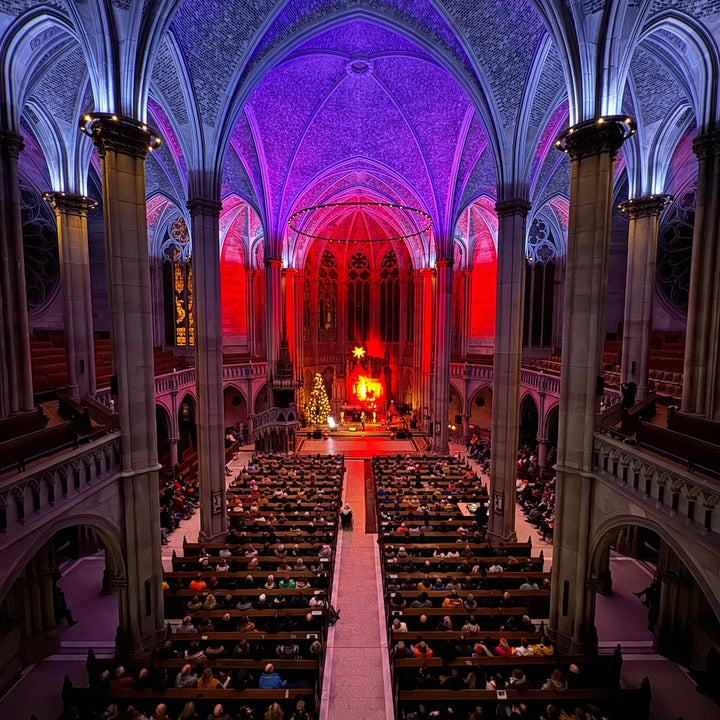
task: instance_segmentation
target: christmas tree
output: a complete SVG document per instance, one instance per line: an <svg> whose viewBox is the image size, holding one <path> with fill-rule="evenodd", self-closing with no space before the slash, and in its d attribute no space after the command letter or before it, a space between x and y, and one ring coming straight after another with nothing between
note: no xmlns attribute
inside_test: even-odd
<svg viewBox="0 0 720 720"><path fill-rule="evenodd" d="M307 419L310 425L318 426L326 424L328 416L330 415L330 405L321 375L316 373L314 379L314 384L308 400L306 408Z"/></svg>

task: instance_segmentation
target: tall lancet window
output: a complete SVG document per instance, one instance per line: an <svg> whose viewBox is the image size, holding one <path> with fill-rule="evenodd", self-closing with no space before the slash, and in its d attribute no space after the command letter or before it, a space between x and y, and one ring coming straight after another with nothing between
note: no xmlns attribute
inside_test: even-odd
<svg viewBox="0 0 720 720"><path fill-rule="evenodd" d="M384 256L381 263L380 278L380 331L381 341L388 342L399 342L400 316L400 290L398 261L394 250L389 250Z"/></svg>
<svg viewBox="0 0 720 720"><path fill-rule="evenodd" d="M557 248L551 232L542 221L536 218L531 222L526 245L526 266L523 343L527 347L549 347L552 343L552 326L554 295L555 264L557 256Z"/></svg>
<svg viewBox="0 0 720 720"><path fill-rule="evenodd" d="M331 251L325 250L322 255L320 267L318 273L318 342L337 342L337 317L338 275L336 258Z"/></svg>
<svg viewBox="0 0 720 720"><path fill-rule="evenodd" d="M412 343L414 339L415 301L415 292L414 273L411 263L407 265L406 279L407 304L406 323L406 334L407 342Z"/></svg>
<svg viewBox="0 0 720 720"><path fill-rule="evenodd" d="M359 251L352 254L348 266L348 341L363 344L367 341L370 321L370 268L367 256L363 252Z"/></svg>
<svg viewBox="0 0 720 720"><path fill-rule="evenodd" d="M309 258L305 265L303 289L303 340L308 343L311 339L311 284L312 286L311 277L312 268Z"/></svg>
<svg viewBox="0 0 720 720"><path fill-rule="evenodd" d="M163 276L165 307L166 344L181 347L194 346L193 294L191 248L187 225L182 216L172 223L168 231L168 236L161 246L161 252L163 259Z"/></svg>

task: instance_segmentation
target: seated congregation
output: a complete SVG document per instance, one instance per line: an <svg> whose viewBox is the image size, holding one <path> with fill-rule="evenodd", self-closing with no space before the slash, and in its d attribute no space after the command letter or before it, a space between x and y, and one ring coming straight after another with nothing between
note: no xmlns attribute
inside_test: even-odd
<svg viewBox="0 0 720 720"><path fill-rule="evenodd" d="M384 567L385 602L396 718L419 720L426 718L521 718L551 720L563 716L584 720L604 718L648 717L649 690L621 691L619 682L621 658L619 646L613 656L559 656L545 633L550 597L550 573L545 570L543 552L535 554L531 542L489 542L486 537L487 490L473 470L460 459L400 456L373 458L376 506L380 526L379 541Z"/></svg>
<svg viewBox="0 0 720 720"><path fill-rule="evenodd" d="M78 708L78 718L169 719L302 719L317 718L328 625L333 616L330 606L344 464L343 456L292 457L255 455L251 463L231 481L227 493L229 532L222 543L183 543L183 555L173 554L172 569L164 577L166 635L150 657L129 661L88 659L89 689L66 688L67 700Z"/></svg>

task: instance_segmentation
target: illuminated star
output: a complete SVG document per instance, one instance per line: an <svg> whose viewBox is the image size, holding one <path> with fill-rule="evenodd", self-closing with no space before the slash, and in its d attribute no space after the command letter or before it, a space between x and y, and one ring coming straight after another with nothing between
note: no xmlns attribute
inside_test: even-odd
<svg viewBox="0 0 720 720"><path fill-rule="evenodd" d="M353 350L353 355L354 357L359 359L364 357L366 353L365 349L362 347L355 347Z"/></svg>

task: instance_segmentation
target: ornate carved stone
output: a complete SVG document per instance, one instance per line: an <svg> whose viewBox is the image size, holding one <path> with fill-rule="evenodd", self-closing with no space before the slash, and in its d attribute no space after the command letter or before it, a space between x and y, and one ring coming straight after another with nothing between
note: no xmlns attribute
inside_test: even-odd
<svg viewBox="0 0 720 720"><path fill-rule="evenodd" d="M498 201L495 206L496 211L498 218L508 217L518 215L524 218L527 217L532 205L526 200L522 198L507 199L509 200Z"/></svg>
<svg viewBox="0 0 720 720"><path fill-rule="evenodd" d="M99 205L97 201L85 196L62 192L46 192L43 197L55 210L57 214L67 214L81 216L86 216L89 211L94 209Z"/></svg>
<svg viewBox="0 0 720 720"><path fill-rule="evenodd" d="M0 133L0 157L7 158L13 158L17 159L24 148L23 137L16 132L3 130Z"/></svg>
<svg viewBox="0 0 720 720"><path fill-rule="evenodd" d="M627 138L635 132L635 125L631 118L616 116L598 118L594 120L582 122L570 128L557 139L556 147L560 150L569 154L571 160L577 160L595 155L608 154L614 159L617 152Z"/></svg>
<svg viewBox="0 0 720 720"><path fill-rule="evenodd" d="M720 154L720 131L715 131L704 135L698 135L693 141L693 151L700 161L709 157Z"/></svg>
<svg viewBox="0 0 720 720"><path fill-rule="evenodd" d="M186 206L192 217L202 215L215 218L219 218L222 208L222 204L221 202L205 198L196 197L190 199L186 202Z"/></svg>
<svg viewBox="0 0 720 720"><path fill-rule="evenodd" d="M641 217L648 217L657 216L674 198L670 195L650 195L637 198L630 199L622 203L617 206L620 211L627 214L629 218L633 219Z"/></svg>
<svg viewBox="0 0 720 720"><path fill-rule="evenodd" d="M80 130L90 137L97 149L101 158L109 151L144 159L148 151L158 147L161 141L159 135L145 124L130 118L121 117L108 113L84 114L80 124Z"/></svg>

